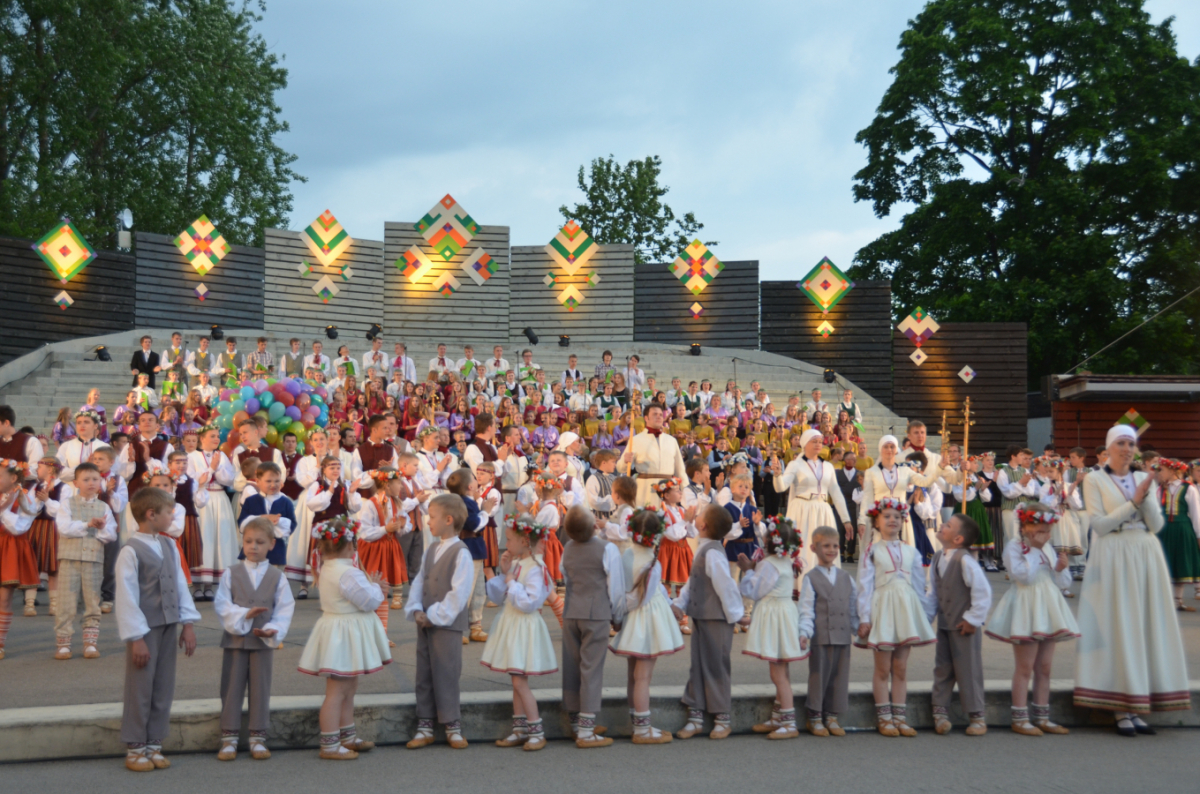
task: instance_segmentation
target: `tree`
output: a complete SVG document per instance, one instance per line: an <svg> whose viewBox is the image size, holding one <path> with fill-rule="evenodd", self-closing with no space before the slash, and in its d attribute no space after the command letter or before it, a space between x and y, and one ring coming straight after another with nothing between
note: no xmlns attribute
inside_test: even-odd
<svg viewBox="0 0 1200 794"><path fill-rule="evenodd" d="M862 278L891 277L899 315L919 304L943 321L1028 321L1030 377L1068 370L1200 284L1200 66L1178 56L1170 21L1153 26L1140 0L932 0L900 36L901 56L872 123L855 137L868 150L868 164L855 175L854 199L871 202L879 218L903 203L914 205L898 227L857 252L853 275ZM1200 369L1200 300L1195 295L1088 364L1089 369L1118 372L1194 372Z"/></svg>
<svg viewBox="0 0 1200 794"><path fill-rule="evenodd" d="M176 235L200 214L207 214L231 243L261 244L264 227L286 225L292 202L289 183L302 178L289 167L295 159L275 142L289 127L278 119L274 94L286 86L287 73L252 26L259 18L249 3L224 0L6 0L0 19L0 234L38 238L62 216L70 216L96 247L115 243L115 214L129 206L139 230Z"/></svg>
<svg viewBox="0 0 1200 794"><path fill-rule="evenodd" d="M611 154L607 159L594 158L590 166L590 181L582 165L578 173L578 185L587 200L571 209L564 205L559 210L565 220L575 219L599 244L634 244L635 263L670 262L696 238L696 234L704 227L690 211L677 219L672 209L661 200L669 190L669 186L660 186L658 180L661 170L661 157L655 156L630 161L622 168ZM704 243L710 247L717 244L713 241Z"/></svg>

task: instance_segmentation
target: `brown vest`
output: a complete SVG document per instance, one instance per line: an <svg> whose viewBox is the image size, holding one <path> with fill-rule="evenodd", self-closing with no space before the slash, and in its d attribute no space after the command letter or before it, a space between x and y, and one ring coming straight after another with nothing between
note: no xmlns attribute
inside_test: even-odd
<svg viewBox="0 0 1200 794"><path fill-rule="evenodd" d="M685 611L689 617L705 620L727 620L720 598L706 572L705 559L707 551L714 549L724 552L721 543L711 540L705 540L700 543L694 558L688 583L689 595L689 602Z"/></svg>
<svg viewBox="0 0 1200 794"><path fill-rule="evenodd" d="M203 352L197 350L194 354L193 365L202 372L210 372L212 368L215 357L211 351ZM193 388L199 385L199 375L189 375L189 387Z"/></svg>
<svg viewBox="0 0 1200 794"><path fill-rule="evenodd" d="M168 536L158 535L153 537L159 544L163 557L158 558L140 541L131 540L129 544L137 557L140 594L139 605L149 628L178 623L180 618L179 595L176 586L176 572L181 568L176 552L176 545Z"/></svg>
<svg viewBox="0 0 1200 794"><path fill-rule="evenodd" d="M612 617L607 575L603 566L604 553L607 543L594 535L588 542L581 543L571 540L565 546L561 562L566 581L564 617L568 619L610 621Z"/></svg>
<svg viewBox="0 0 1200 794"><path fill-rule="evenodd" d="M421 571L425 574L423 597L423 605L427 608L433 604L441 602L451 590L451 584L459 552L465 549L465 544L456 539L450 542L449 546L438 561L434 562L434 554L439 544L434 544L427 550ZM466 603L450 625L441 628L462 632L468 628L468 611Z"/></svg>
<svg viewBox="0 0 1200 794"><path fill-rule="evenodd" d="M0 458L6 458L30 464L26 472L25 482L31 482L36 480L36 461L32 462L27 460L26 453L26 447L28 440L33 437L28 434L18 432L13 434L12 438L7 442L0 440Z"/></svg>
<svg viewBox="0 0 1200 794"><path fill-rule="evenodd" d="M148 469L148 460L142 448L142 438L137 434L135 439L130 440L130 450L135 463L134 473L128 483L128 494L130 498L143 486L142 478ZM168 442L161 437L157 437L149 443L150 453L149 457L161 461Z"/></svg>
<svg viewBox="0 0 1200 794"><path fill-rule="evenodd" d="M357 449L362 465L363 472L370 472L378 469L381 464L392 460L396 453L395 448L385 441L378 444L373 443L368 439L358 445ZM371 488L360 489L359 493L365 497L369 497Z"/></svg>
<svg viewBox="0 0 1200 794"><path fill-rule="evenodd" d="M815 593L814 610L814 626L813 645L849 645L851 641L850 610L853 589L849 574L835 568L836 573L836 583L830 583L824 574L815 571L807 573L807 578Z"/></svg>
<svg viewBox="0 0 1200 794"><path fill-rule="evenodd" d="M349 513L347 504L348 500L345 483L339 480L333 491L328 507L316 513L313 518L313 525L323 522L342 515L346 515Z"/></svg>
<svg viewBox="0 0 1200 794"><path fill-rule="evenodd" d="M103 544L97 537L98 530L88 527L86 537L70 538L60 534L58 538L58 559L96 563L103 562L104 553ZM68 500L72 519L78 521L87 522L95 518L105 518L107 514L106 504L98 498L88 503L76 493Z"/></svg>
<svg viewBox="0 0 1200 794"><path fill-rule="evenodd" d="M253 587L250 575L243 563L239 562L230 568L230 598L235 605L245 608L266 607L268 611L253 619L252 628L261 629L268 623L273 615L278 583L281 573L275 568L269 565L257 589ZM266 650L270 649L263 639L251 633L244 635L233 635L226 631L222 636L220 647L247 650Z"/></svg>
<svg viewBox="0 0 1200 794"><path fill-rule="evenodd" d="M300 497L304 490L294 478L296 466L303 457L300 453L295 453L289 457L286 453L281 453L284 465L284 481L281 489L283 494L294 502ZM294 479L288 479L289 475Z"/></svg>
<svg viewBox="0 0 1200 794"><path fill-rule="evenodd" d="M185 516L195 518L199 517L195 505L194 500L193 481L191 477L186 477L185 482L181 484L177 484L174 495L176 503L184 507L185 511Z"/></svg>
<svg viewBox="0 0 1200 794"><path fill-rule="evenodd" d="M478 438L475 438L472 443L480 452L484 462L495 462L499 459L493 444Z"/></svg>
<svg viewBox="0 0 1200 794"><path fill-rule="evenodd" d="M939 574L940 558L935 557L931 568L933 580L938 596L938 608L937 617L939 630L950 630L963 620L964 613L971 607L971 591L962 578L962 556L967 553L964 549L953 552L942 551L942 555L949 554L954 555L947 567L945 575Z"/></svg>

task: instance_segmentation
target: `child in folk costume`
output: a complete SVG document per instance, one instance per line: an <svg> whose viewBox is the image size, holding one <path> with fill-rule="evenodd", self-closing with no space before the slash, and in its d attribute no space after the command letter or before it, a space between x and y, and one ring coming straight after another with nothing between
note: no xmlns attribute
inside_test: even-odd
<svg viewBox="0 0 1200 794"><path fill-rule="evenodd" d="M462 670L462 634L467 628L467 612L473 568L470 552L458 537L467 519L467 508L461 497L453 494L439 494L431 499L428 508L429 530L437 542L428 549L420 569L413 581L405 610L410 620L417 624L416 712L418 720L416 736L405 745L410 749L419 749L434 743L434 721L443 723L450 748L463 749L469 745L462 735L460 693L460 681Z"/></svg>
<svg viewBox="0 0 1200 794"><path fill-rule="evenodd" d="M910 506L909 516L911 521L914 544L921 556L923 566L928 567L941 547L937 537L937 529L940 521L943 498L942 492L936 484L926 487L913 484L908 495ZM925 453L913 451L907 454L906 459L909 465L920 475L927 468L928 460Z"/></svg>
<svg viewBox="0 0 1200 794"><path fill-rule="evenodd" d="M289 580L297 581L300 585L296 595L296 599L306 599L308 594L307 586L312 583L313 573L310 564L312 541L313 514L304 497L304 492L320 478L321 461L329 454L329 439L337 437L336 429L330 433L315 426L308 437L308 448L310 452L296 464L295 481L302 490L300 496L295 499L296 525L288 540L285 573Z"/></svg>
<svg viewBox="0 0 1200 794"><path fill-rule="evenodd" d="M812 534L818 566L803 578L798 608L800 623L800 648L809 655L809 674L806 703L807 727L810 733L819 737L845 735L837 716L848 709L849 666L852 640L859 627L857 589L853 577L833 564L840 556L839 533L831 527L819 527Z"/></svg>
<svg viewBox="0 0 1200 794"><path fill-rule="evenodd" d="M689 580L693 561L693 552L687 540L697 536L697 530L693 522L697 514L696 510L685 510L682 506L682 483L677 477L656 482L652 488L659 501L663 511L665 527L663 540L659 550L659 559L662 565L663 578L669 593L676 596ZM681 620L680 625L682 634L692 634L686 615Z"/></svg>
<svg viewBox="0 0 1200 794"><path fill-rule="evenodd" d="M459 537L471 553L473 566L473 579L468 614L469 627L468 634L463 636L464 642L487 642L487 635L482 628L485 582L484 567L487 556L487 546L482 534L491 513L499 502L499 494L493 494L482 510L478 500L479 494L478 483L470 468L464 466L451 473L446 482L448 491L459 496L467 508L468 516Z"/></svg>
<svg viewBox="0 0 1200 794"><path fill-rule="evenodd" d="M241 514L242 506L247 498L257 494L256 482L258 469L262 461L252 456L246 456L234 465L241 469L238 479L242 486L236 489L230 496L232 513L236 516Z"/></svg>
<svg viewBox="0 0 1200 794"><path fill-rule="evenodd" d="M102 478L102 489L99 497L109 506L117 520L119 539L117 543L105 544L105 555L101 588L101 613L106 614L112 612L115 595L115 562L121 546L127 538L127 533L137 529L125 527L126 508L129 500L127 486L125 479L113 470L118 455L112 447L104 446L92 451L89 461L97 466Z"/></svg>
<svg viewBox="0 0 1200 794"><path fill-rule="evenodd" d="M162 755L162 741L167 735L174 689L177 648L182 647L187 656L192 656L197 646L193 624L201 619L190 596L174 543L161 535L174 519L174 500L169 492L146 485L131 498L130 511L139 528L119 553L116 569L116 614L120 638L127 646L125 670L124 704L120 738L128 746L125 765L128 770L141 772L167 768L171 763Z"/></svg>
<svg viewBox="0 0 1200 794"><path fill-rule="evenodd" d="M1190 484L1182 480L1188 468L1181 460L1161 459L1156 463L1165 525L1158 534L1163 550L1174 592L1176 611L1195 612L1196 608L1185 604L1183 598L1185 584L1192 584L1200 597L1200 495L1195 484Z"/></svg>
<svg viewBox="0 0 1200 794"><path fill-rule="evenodd" d="M393 593L400 594L403 586L409 579L404 553L399 541L400 537L413 531L415 526L409 514L419 506L416 499L402 496L403 483L397 470L384 466L374 473L375 486L373 495L363 503L358 515L360 525L358 539L358 565L367 574L378 573L386 597L390 588ZM375 610L387 634L389 606L386 600ZM389 640L389 646L394 648L394 643Z"/></svg>
<svg viewBox="0 0 1200 794"><path fill-rule="evenodd" d="M0 519L3 525L0 529L0 660L4 659L4 649L12 617L12 594L15 589L37 589L40 579L32 546L29 541L28 533L37 512L34 499L22 489L28 464L10 459L0 458Z"/></svg>
<svg viewBox="0 0 1200 794"><path fill-rule="evenodd" d="M528 515L515 518L506 531L506 550L500 561L501 573L487 582L488 598L504 605L492 626L481 660L482 665L493 671L510 675L513 689L514 712L512 733L495 743L500 747L522 746L528 752L543 749L546 741L536 699L531 691L528 677L555 673L558 668L552 641L540 611L554 585L549 573L540 558L541 542L552 532L551 528L533 521Z"/></svg>
<svg viewBox="0 0 1200 794"><path fill-rule="evenodd" d="M661 512L652 506L634 511L627 522L632 545L622 553L622 566L626 587L626 613L620 629L608 646L612 652L628 659L628 697L633 726L633 744L660 744L672 742L672 735L651 726L649 689L656 660L659 656L674 654L684 647L684 641L672 612L668 594L662 582L658 552L663 536L663 520Z"/></svg>
<svg viewBox="0 0 1200 794"><path fill-rule="evenodd" d="M730 564L730 572L734 579L740 581L744 571L739 564L740 557L744 556L750 560L756 560L756 554L761 550L760 539L766 528L762 521L762 514L754 503L752 493L753 479L750 473L734 476L730 483L730 500L725 503L724 509L728 511L733 522L733 528L725 540L725 551ZM747 615L752 615L755 598L743 596L743 606ZM735 633L739 633L741 627L735 627Z"/></svg>
<svg viewBox="0 0 1200 794"><path fill-rule="evenodd" d="M778 458L773 458L771 469L774 475L774 489L781 494L787 493L786 514L793 522L801 536L804 569L809 571L816 562L810 547L809 535L817 526L837 526L837 519L844 526L848 537L854 534L841 490L837 485L835 468L820 458L821 436L819 431L809 429L801 435L802 455L794 459L784 470Z"/></svg>
<svg viewBox="0 0 1200 794"><path fill-rule="evenodd" d="M271 524L274 538L281 542L272 545L267 554L268 563L281 569L285 568L286 552L283 544L287 539L296 525L296 517L293 503L282 492L282 471L275 463L260 463L255 473L254 493L245 498L239 517L239 529L243 528L256 517L261 517ZM243 554L239 553L238 559L244 559ZM250 492L249 486L244 492Z"/></svg>
<svg viewBox="0 0 1200 794"><path fill-rule="evenodd" d="M427 509L428 501L436 492L422 489L419 472L419 460L413 452L404 452L397 457L401 485L400 494L403 500L415 499L419 505L407 514L412 526L412 531L400 535L399 542L405 558L407 572L410 583L419 571L424 554L425 544L423 528L423 516ZM393 591L391 609L402 609L402 592Z"/></svg>
<svg viewBox="0 0 1200 794"><path fill-rule="evenodd" d="M637 481L630 477L622 476L613 480L611 496L616 509L605 521L603 531L605 539L616 546L622 555L634 545L630 537L629 520L634 511L634 502L637 490Z"/></svg>
<svg viewBox="0 0 1200 794"><path fill-rule="evenodd" d="M70 648L77 603L82 595L85 610L82 626L84 658L99 658L98 639L101 616L100 593L103 564L103 544L117 541L117 523L110 508L98 497L102 486L102 478L95 464L83 463L76 467L74 483L70 493L58 501L55 522L59 536L56 549L59 560L58 599L55 627L57 650L54 659L64 660L72 657Z"/></svg>
<svg viewBox="0 0 1200 794"><path fill-rule="evenodd" d="M392 661L387 638L380 622L373 613L384 600L378 573L364 574L353 562L359 524L344 513L329 520L318 520L311 531L324 568L320 571L324 585L320 589L321 615L310 633L298 665L299 672L326 678L325 699L320 711L320 759L351 760L374 747L373 743L358 739L354 724L354 697L360 677L377 671ZM342 464L335 460L326 471Z"/></svg>
<svg viewBox="0 0 1200 794"><path fill-rule="evenodd" d="M754 562L747 554L740 554L736 562L742 574L740 589L742 596L761 603L752 616L745 648L741 653L768 662L770 679L776 688L775 708L769 722L754 726L755 733L767 733L769 739L797 738L795 711L789 674L789 663L802 660L808 654L801 648L798 609L792 598L800 541L790 521L782 516L775 516L768 520L763 537L763 545Z"/></svg>
<svg viewBox="0 0 1200 794"><path fill-rule="evenodd" d="M536 472L531 474L531 478L524 491L532 490L538 497L527 512L533 516L534 521L552 529L542 541L542 559L555 583L561 580L561 562L563 546L558 536L562 516L566 510L561 503L563 482L548 473ZM561 626L564 603L556 587L552 589L547 599ZM518 500L518 505L524 504Z"/></svg>
<svg viewBox="0 0 1200 794"><path fill-rule="evenodd" d="M938 471L934 466L925 471L920 472L899 462L900 444L894 435L884 435L878 443L879 463L863 472L862 497L858 514L859 533L863 540L859 545L861 549L871 542L873 532L868 511L876 502L888 498L905 502L910 486L927 488L937 483ZM900 540L911 546L916 545L911 521L907 509L903 515L903 522L900 532Z"/></svg>
<svg viewBox="0 0 1200 794"><path fill-rule="evenodd" d="M303 498L312 515L313 526L343 516L357 515L361 508L362 500L358 492L361 483L357 481L349 485L342 478L342 463L339 459L327 456L321 461L321 477L306 489ZM321 563L320 547L313 549L309 563L313 572L313 582L318 583Z"/></svg>
<svg viewBox="0 0 1200 794"><path fill-rule="evenodd" d="M592 470L585 483L586 505L598 519L608 519L615 510L612 495L612 484L616 477L615 466L618 455L610 449L596 449L591 456Z"/></svg>
<svg viewBox="0 0 1200 794"><path fill-rule="evenodd" d="M722 543L732 527L731 515L720 506L710 505L696 517L696 527L702 539L688 582L672 604L674 614L681 619L685 615L692 619L693 633L689 678L682 700L688 708L688 722L675 736L682 739L690 738L703 730L705 711L714 714L714 726L708 737L722 740L731 734L731 651L734 623L747 627L752 619L744 614L741 597L730 573Z"/></svg>
<svg viewBox="0 0 1200 794"><path fill-rule="evenodd" d="M259 515L242 526L242 562L223 571L214 601L214 608L224 630L220 644L223 649L221 685L221 745L217 758L223 761L235 761L241 723L243 697L249 701L249 747L252 758L263 761L271 756L265 745L269 725L273 651L280 647L289 629L295 605L286 577L268 558L277 541L274 523Z"/></svg>
<svg viewBox="0 0 1200 794"><path fill-rule="evenodd" d="M1080 540L1081 550L1077 556L1070 560L1070 567L1073 578L1078 581L1082 579L1086 561L1088 538L1090 524L1087 511L1083 502L1083 484L1090 471L1086 466L1087 451L1080 446L1070 450L1068 457L1068 465L1063 472L1063 509L1060 520L1073 523L1075 527L1074 532Z"/></svg>
<svg viewBox="0 0 1200 794"><path fill-rule="evenodd" d="M1000 600L987 624L986 633L991 638L1012 644L1015 664L1012 686L1012 731L1023 735L1038 736L1044 733L1067 734L1068 729L1049 721L1050 673L1056 642L1079 638L1079 627L1060 591L1072 580L1066 554L1050 545L1051 525L1059 519L1058 514L1039 505L1031 505L1017 510L1022 540L1008 545L1005 550L1005 564L1013 584ZM1033 703L1029 703L1030 678L1033 682Z"/></svg>
<svg viewBox="0 0 1200 794"><path fill-rule="evenodd" d="M957 683L961 704L971 720L966 735L983 736L987 730L984 712L984 684L982 658L982 628L991 605L991 588L982 569L969 550L978 542L979 530L973 519L959 512L939 529L940 552L935 556L930 572L930 599L937 603L937 641L932 698L935 729L940 735L951 731L949 715L953 689Z"/></svg>
<svg viewBox="0 0 1200 794"><path fill-rule="evenodd" d="M168 462L168 472L172 480L171 489L177 505L183 509L184 514L182 534L176 537L179 552L190 584L193 584L189 569L199 566L203 559L202 546L202 535L199 523L199 510L207 503L209 492L187 473L189 462L189 455L181 451L175 451L170 454Z"/></svg>
<svg viewBox="0 0 1200 794"><path fill-rule="evenodd" d="M175 499L171 524L161 533L176 542L176 551L185 580L190 587L192 582L186 560L181 552L181 540L185 530L187 514L184 506ZM157 470L157 462L151 462L150 470L143 477L145 486L159 489L168 494L174 494L176 490L176 481L168 472Z"/></svg>
<svg viewBox="0 0 1200 794"><path fill-rule="evenodd" d="M46 574L50 601L49 614L55 617L57 608L58 532L55 518L57 514L60 495L66 486L58 477L62 469L62 463L55 457L43 457L37 464L38 483L32 493L34 505L38 511L28 533L29 541L33 550L39 574ZM25 590L24 617L37 617L36 603L37 587Z"/></svg>
<svg viewBox="0 0 1200 794"><path fill-rule="evenodd" d="M188 455L188 475L205 493L203 506L196 500L201 539L201 559L191 561L194 588L193 595L198 599L211 600L222 572L236 563L237 555L237 525L229 499L225 495L225 488L232 485L236 476L231 460L220 449L220 431L215 425L209 425L199 430L200 449Z"/></svg>
<svg viewBox="0 0 1200 794"><path fill-rule="evenodd" d="M480 502L485 505L490 503L494 505L491 511L484 511L488 516L487 524L482 533L486 549L486 557L484 563L484 574L487 579L493 577L498 566L499 556L499 540L497 536L498 525L503 522L504 510L503 496L496 475L496 465L485 461L476 467L476 478L478 485Z"/></svg>
<svg viewBox="0 0 1200 794"><path fill-rule="evenodd" d="M878 732L886 736L917 736L906 720L907 662L911 647L937 642L931 621L936 612L936 602L925 594L925 578L917 550L899 539L908 505L901 499L886 497L871 506L865 513L872 521L880 539L870 544L860 563L858 587L858 613L860 620L856 645L874 650L873 688L876 708Z"/></svg>
<svg viewBox="0 0 1200 794"><path fill-rule="evenodd" d="M996 567L991 561L994 554L994 538L990 521L985 504L991 497L993 490L989 480L977 470L964 475L964 482L950 486L953 499L962 506L962 512L972 518L980 528L980 535L977 545L970 550L977 556L986 571L995 571ZM977 460L976 456L971 456L968 461L974 464Z"/></svg>

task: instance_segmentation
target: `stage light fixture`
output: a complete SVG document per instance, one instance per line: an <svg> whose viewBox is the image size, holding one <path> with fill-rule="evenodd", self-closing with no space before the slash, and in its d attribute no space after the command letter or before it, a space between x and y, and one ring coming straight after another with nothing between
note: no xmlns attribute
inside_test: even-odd
<svg viewBox="0 0 1200 794"><path fill-rule="evenodd" d="M570 346L570 335L560 335L559 338L558 345L565 348Z"/></svg>
<svg viewBox="0 0 1200 794"><path fill-rule="evenodd" d="M213 324L210 329L210 340L220 340L224 338L224 333L220 325Z"/></svg>
<svg viewBox="0 0 1200 794"><path fill-rule="evenodd" d="M837 373L832 369L828 368L824 370L824 382L830 384L835 383L837 379Z"/></svg>
<svg viewBox="0 0 1200 794"><path fill-rule="evenodd" d="M338 329L336 325L330 325L325 327L325 333L327 338L331 340L336 340L338 337Z"/></svg>
<svg viewBox="0 0 1200 794"><path fill-rule="evenodd" d="M369 340L373 340L382 335L382 326L377 323L371 325L366 334L366 338Z"/></svg>
<svg viewBox="0 0 1200 794"><path fill-rule="evenodd" d="M111 362L112 360L111 355L103 344L94 348L94 353L96 357L96 360L103 362Z"/></svg>
<svg viewBox="0 0 1200 794"><path fill-rule="evenodd" d="M692 343L690 347L690 354L693 356L701 356L701 345L697 343Z"/></svg>
<svg viewBox="0 0 1200 794"><path fill-rule="evenodd" d="M531 327L526 327L523 331L523 333L527 339L531 344L535 346L539 343L539 339L537 335Z"/></svg>

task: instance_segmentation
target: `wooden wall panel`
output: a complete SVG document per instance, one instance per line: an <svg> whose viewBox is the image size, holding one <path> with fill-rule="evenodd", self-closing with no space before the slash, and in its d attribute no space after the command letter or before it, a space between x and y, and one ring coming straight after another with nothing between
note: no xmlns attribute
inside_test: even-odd
<svg viewBox="0 0 1200 794"><path fill-rule="evenodd" d="M4 322L4 332L0 337L0 364L4 364L47 343L134 329L136 284L135 259L131 253L103 251L64 286L32 249L33 240L0 237L0 315ZM52 300L64 288L75 302L63 311Z"/></svg>
<svg viewBox="0 0 1200 794"><path fill-rule="evenodd" d="M544 246L516 246L511 249L511 274L509 328L510 345L523 346L527 343L523 333L524 327L532 327L541 339L553 344L559 335L569 335L573 341L602 344L632 342L634 322L634 268L633 245L600 245L596 254L573 276L567 276L545 251ZM571 312L556 298L567 285L573 285L584 295L584 301ZM550 270L558 276L556 287L547 287L542 281ZM596 272L602 281L593 288L586 283L591 272Z"/></svg>
<svg viewBox="0 0 1200 794"><path fill-rule="evenodd" d="M1107 432L1130 408L1134 408L1151 424L1139 439L1139 445L1148 449L1152 448L1164 455L1189 461L1196 458L1200 449L1200 403L1152 402L1131 399L1125 402L1056 401L1052 404L1053 440L1057 451L1065 458L1071 448L1081 446L1088 450L1088 463L1095 463L1094 450L1105 443Z"/></svg>
<svg viewBox="0 0 1200 794"><path fill-rule="evenodd" d="M976 423L971 429L971 451L976 452L991 450L1001 455L1009 444L1025 444L1028 436L1026 387L1027 375L1027 329L1025 323L943 323L937 333L921 346L929 358L918 368L910 358L916 346L899 331L895 331L893 364L895 373L894 410L901 415L924 421L933 437L940 426L943 410L948 411L952 442L962 442L962 401L970 395ZM958 376L959 370L968 365L977 372L969 385Z"/></svg>
<svg viewBox="0 0 1200 794"><path fill-rule="evenodd" d="M892 313L890 280L860 281L826 316L793 281L765 281L761 283L761 348L824 368L831 368L879 401L903 415L904 411L893 404L892 351ZM826 318L835 329L831 336L823 338L816 329Z"/></svg>
<svg viewBox="0 0 1200 794"><path fill-rule="evenodd" d="M411 222L387 222L385 226L384 261L384 337L390 341L406 341L410 348L420 341L422 350L444 341L455 347L471 342L480 356L489 352L494 344L506 344L509 331L510 268L509 263L509 226L481 226L479 232L464 251L447 263L429 247ZM435 265L416 286L402 275L395 264L412 245L418 245ZM477 285L460 266L477 248L483 248L498 264L497 272L481 285ZM462 286L452 296L444 297L432 288L435 280L448 270Z"/></svg>
<svg viewBox="0 0 1200 794"><path fill-rule="evenodd" d="M135 243L137 262L137 289L136 326L151 328L200 328L213 324L239 328L262 328L264 323L264 291L265 269L263 249L233 246L225 258L202 277L178 250L171 237L138 232ZM202 283L209 289L204 300L199 300L193 290Z"/></svg>
<svg viewBox="0 0 1200 794"><path fill-rule="evenodd" d="M676 344L697 344L755 350L759 348L759 269L757 260L724 262L725 267L698 297L693 295L671 271L669 264L646 264L635 267L634 341ZM701 316L693 318L689 308L697 301L705 308Z"/></svg>
<svg viewBox="0 0 1200 794"><path fill-rule="evenodd" d="M346 339L358 338L358 343L350 342L352 349L363 346L364 335L372 323L383 323L383 242L356 238L337 263L350 267L352 275L348 281L340 280L338 268L320 266L296 231L267 229L265 233L265 288L264 327L270 331L294 333L320 338L326 325L336 325ZM312 288L323 275L329 275L339 289L339 294L324 304ZM302 259L312 264L312 273L302 277L298 269Z"/></svg>

